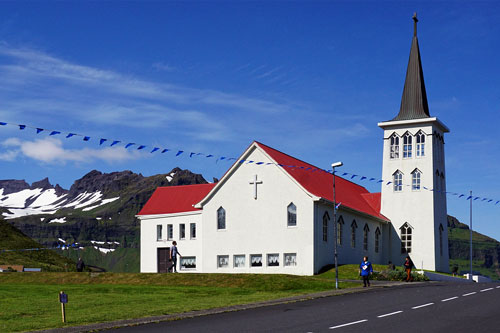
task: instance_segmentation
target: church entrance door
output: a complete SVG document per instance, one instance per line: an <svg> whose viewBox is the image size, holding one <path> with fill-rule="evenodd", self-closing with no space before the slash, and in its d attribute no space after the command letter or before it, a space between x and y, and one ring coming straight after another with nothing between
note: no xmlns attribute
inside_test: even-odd
<svg viewBox="0 0 500 333"><path fill-rule="evenodd" d="M158 273L165 273L169 272L170 267L172 264L170 256L170 248L168 247L166 248L158 248L157 251L158 269Z"/></svg>

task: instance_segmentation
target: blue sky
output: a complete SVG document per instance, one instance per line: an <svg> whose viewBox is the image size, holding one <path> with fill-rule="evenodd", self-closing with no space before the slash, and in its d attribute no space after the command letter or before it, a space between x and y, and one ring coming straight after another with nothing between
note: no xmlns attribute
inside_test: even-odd
<svg viewBox="0 0 500 333"><path fill-rule="evenodd" d="M221 176L231 164L202 156L149 153L153 146L237 158L254 139L327 170L332 162L342 160L346 172L373 177L381 177L382 131L376 123L394 118L399 108L413 30L412 13L417 10L419 19L418 34L430 111L452 130L446 137L447 190L466 194L470 189L479 196L496 200L492 203L474 201L474 229L500 240L499 217L500 179L497 166L500 159L497 131L500 111L500 80L498 58L500 43L498 16L500 5L494 2L379 2L314 2L217 2L0 2L0 121L91 136L90 141L84 142L81 137L49 136L29 128L22 131L11 125L0 127L0 179L25 179L30 183L48 176L51 182L69 188L74 181L94 168L104 172L131 170L146 176L167 172L177 166L203 174L208 181ZM469 218L468 201L448 195L448 212L467 223ZM144 150L124 149L123 143L109 148L109 141L100 146L99 138L148 145ZM372 191L380 191L380 185L358 182Z"/></svg>

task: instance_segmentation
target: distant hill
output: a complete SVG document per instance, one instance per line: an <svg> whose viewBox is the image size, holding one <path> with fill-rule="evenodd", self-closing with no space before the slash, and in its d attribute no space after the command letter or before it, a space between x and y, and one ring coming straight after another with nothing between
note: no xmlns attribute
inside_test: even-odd
<svg viewBox="0 0 500 333"><path fill-rule="evenodd" d="M16 251L0 252L0 265L22 265L31 268L40 268L44 271L75 271L75 262L51 250L39 250L37 251ZM0 250L4 250L42 248L43 246L26 236L19 230L2 219L0 219Z"/></svg>
<svg viewBox="0 0 500 333"><path fill-rule="evenodd" d="M500 253L500 242L494 239L474 231L473 232L473 271L492 278L496 280L500 279L500 267L499 263ZM467 225L460 222L453 216L448 216L448 237L449 241L450 271L456 266L459 272L465 273L470 271L470 231Z"/></svg>
<svg viewBox="0 0 500 333"><path fill-rule="evenodd" d="M63 255L75 259L80 255L86 264L101 267L109 271L139 272L139 222L135 216L150 197L157 187L207 183L202 176L176 167L168 173L147 177L128 171L105 173L94 170L75 181L69 190L51 184L47 178L30 185L23 180L0 180L0 214L25 234L44 245L52 247L59 245L77 243L85 249L71 249L59 252Z"/></svg>

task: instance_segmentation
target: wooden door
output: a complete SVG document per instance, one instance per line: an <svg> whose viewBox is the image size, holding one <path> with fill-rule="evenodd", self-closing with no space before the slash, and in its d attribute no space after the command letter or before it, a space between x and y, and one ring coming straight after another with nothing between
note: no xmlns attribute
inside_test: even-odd
<svg viewBox="0 0 500 333"><path fill-rule="evenodd" d="M169 247L167 248L158 248L157 251L158 269L158 273L167 273L170 265L171 260L170 259L170 249Z"/></svg>

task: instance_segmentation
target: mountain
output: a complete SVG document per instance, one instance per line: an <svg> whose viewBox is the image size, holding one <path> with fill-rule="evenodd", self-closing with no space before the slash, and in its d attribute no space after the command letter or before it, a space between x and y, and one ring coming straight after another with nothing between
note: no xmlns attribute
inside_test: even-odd
<svg viewBox="0 0 500 333"><path fill-rule="evenodd" d="M473 266L473 271L496 280L500 279L500 266L499 262L500 256L500 242L483 234L473 231L473 252L472 256ZM457 267L459 273L466 273L470 271L470 230L467 225L460 222L453 216L448 216L448 235L450 262L450 271L454 266Z"/></svg>
<svg viewBox="0 0 500 333"><path fill-rule="evenodd" d="M57 245L78 243L78 250L70 249L61 253L74 259L80 255L89 264L113 271L139 271L139 223L135 216L146 202L157 187L207 183L202 176L180 168L175 168L168 173L148 177L128 171L104 173L94 170L74 182L68 191L57 185L53 187L47 178L29 185L23 180L0 180L0 212L7 221L35 240L46 246L52 247Z"/></svg>
<svg viewBox="0 0 500 333"><path fill-rule="evenodd" d="M26 267L36 268L40 268L44 271L63 271L67 270L71 271L75 271L75 262L51 250L38 250L36 251L16 251L0 252L0 265L22 265ZM0 250L20 250L38 248L44 247L42 245L34 241L25 235L19 230L10 224L0 218Z"/></svg>

